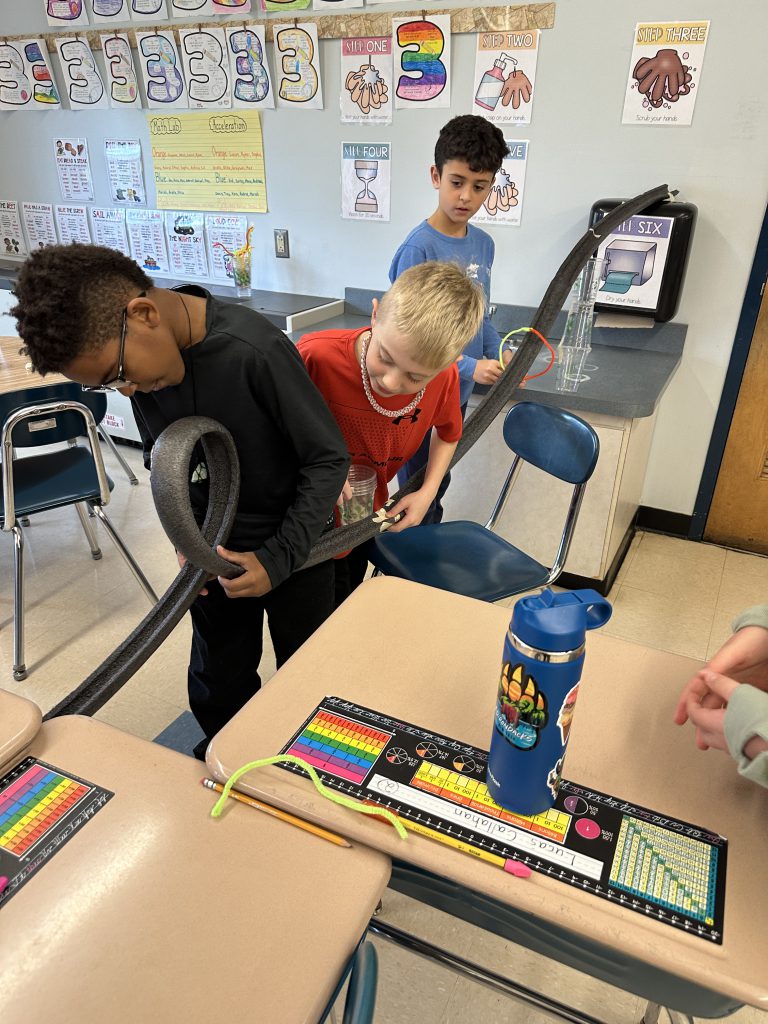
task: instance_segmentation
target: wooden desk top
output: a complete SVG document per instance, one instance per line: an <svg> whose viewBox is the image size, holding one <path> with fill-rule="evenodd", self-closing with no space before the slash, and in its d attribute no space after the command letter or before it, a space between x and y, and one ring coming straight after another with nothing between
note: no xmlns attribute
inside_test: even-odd
<svg viewBox="0 0 768 1024"><path fill-rule="evenodd" d="M0 768L13 759L18 760L16 756L28 746L40 729L42 718L41 709L33 702L4 690L0 689Z"/></svg>
<svg viewBox="0 0 768 1024"><path fill-rule="evenodd" d="M6 1024L56 1020L57 1024L97 1024L107 1018L116 1024L156 1021L280 1021L289 1024L308 1024L319 1018L389 879L389 859L363 846L340 848L231 800L219 820L208 816L217 795L200 786L203 764L88 718L64 717L45 723L27 752L59 768L113 791L116 795L0 909L1 1020Z"/></svg>
<svg viewBox="0 0 768 1024"><path fill-rule="evenodd" d="M692 732L673 725L672 714L681 686L700 665L691 659L659 652L596 633L589 634L586 665L564 769L565 778L714 831L729 839L724 944L718 947L536 873L527 880L515 879L495 867L412 833L402 842L390 827L319 798L309 781L273 766L241 778L237 786L411 863L601 943L744 1002L768 1009L768 965L763 944L754 940L768 914L768 865L762 835L768 816L768 791L738 777L734 764L723 753L697 751ZM212 772L222 780L249 760L276 754L325 695L335 695L484 749L488 747L502 651L510 610L383 576L365 583L212 741L207 761Z"/></svg>
<svg viewBox="0 0 768 1024"><path fill-rule="evenodd" d="M29 388L46 386L62 383L68 383L68 379L60 374L48 374L44 377L26 368L27 359L18 353L23 343L18 336L0 336L0 394L6 393Z"/></svg>

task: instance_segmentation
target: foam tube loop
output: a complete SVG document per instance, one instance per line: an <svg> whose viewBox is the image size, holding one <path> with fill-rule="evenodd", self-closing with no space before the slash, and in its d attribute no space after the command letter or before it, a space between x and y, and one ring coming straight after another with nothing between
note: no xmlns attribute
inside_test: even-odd
<svg viewBox="0 0 768 1024"><path fill-rule="evenodd" d="M239 465L229 433L215 421L193 417L177 421L164 431L153 449L152 487L159 518L174 546L189 560L158 603L133 632L81 685L45 715L45 720L64 714L91 715L104 705L151 656L186 613L210 574L234 578L242 570L217 556L215 546L226 542L233 523L239 489ZM660 185L617 206L583 235L556 272L530 325L546 337L566 300L574 281L601 241L626 219L669 197L668 185ZM466 422L450 467L467 453L511 399L539 353L540 342L530 331L504 372ZM371 518L324 534L315 545L303 567L309 567L371 539L380 529ZM188 491L189 460L197 440L202 441L210 477L208 509L202 531L198 529L190 510ZM423 468L395 494L395 501L422 486Z"/></svg>

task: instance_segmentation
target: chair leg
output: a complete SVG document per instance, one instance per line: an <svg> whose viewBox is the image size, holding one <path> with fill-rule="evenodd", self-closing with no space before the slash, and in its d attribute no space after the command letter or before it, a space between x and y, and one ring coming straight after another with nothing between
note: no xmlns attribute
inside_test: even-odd
<svg viewBox="0 0 768 1024"><path fill-rule="evenodd" d="M99 427L98 431L99 435L107 444L122 467L131 485L138 485L139 481L124 458L120 453L112 438L107 431Z"/></svg>
<svg viewBox="0 0 768 1024"><path fill-rule="evenodd" d="M93 559L99 561L102 557L102 553L88 516L87 512L87 508L83 502L78 502L75 506L81 525L88 541Z"/></svg>
<svg viewBox="0 0 768 1024"><path fill-rule="evenodd" d="M137 563L132 556L100 505L93 505L94 512L101 521L113 542L137 580L148 599L153 606L159 599Z"/></svg>
<svg viewBox="0 0 768 1024"><path fill-rule="evenodd" d="M661 1008L659 1004L649 1001L646 1007L645 1011L641 1020L641 1024L658 1024Z"/></svg>
<svg viewBox="0 0 768 1024"><path fill-rule="evenodd" d="M11 528L14 536L14 640L13 663L13 678L19 682L27 677L27 671L24 661L24 613L23 590L23 557L24 541L22 532L18 524Z"/></svg>

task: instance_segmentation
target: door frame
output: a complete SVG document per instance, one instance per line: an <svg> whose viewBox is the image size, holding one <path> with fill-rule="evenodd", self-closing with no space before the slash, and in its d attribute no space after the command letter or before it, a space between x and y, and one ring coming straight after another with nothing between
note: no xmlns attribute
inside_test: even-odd
<svg viewBox="0 0 768 1024"><path fill-rule="evenodd" d="M693 511L688 536L691 540L702 540L716 485L740 388L760 309L763 291L768 277L768 208L766 208L745 293L744 299L735 335L734 342Z"/></svg>

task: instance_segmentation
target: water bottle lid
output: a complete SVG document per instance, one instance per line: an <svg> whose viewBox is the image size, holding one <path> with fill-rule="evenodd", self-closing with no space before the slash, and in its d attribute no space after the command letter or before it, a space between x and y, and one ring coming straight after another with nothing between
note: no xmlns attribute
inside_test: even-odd
<svg viewBox="0 0 768 1024"><path fill-rule="evenodd" d="M586 631L603 625L611 616L612 608L609 602L595 591L590 589L556 593L547 588L538 593L521 598L515 604L510 627L514 634L531 647L548 652L575 650L584 643Z"/></svg>

